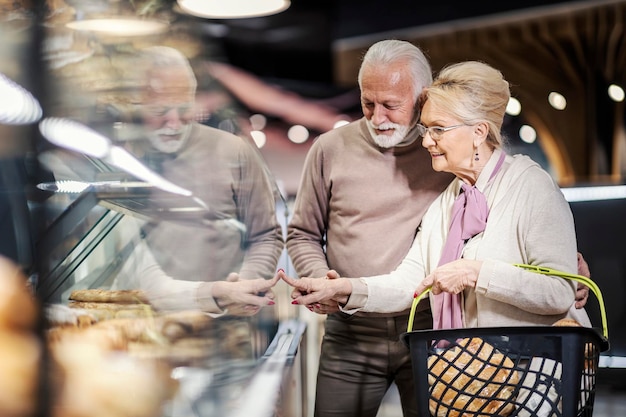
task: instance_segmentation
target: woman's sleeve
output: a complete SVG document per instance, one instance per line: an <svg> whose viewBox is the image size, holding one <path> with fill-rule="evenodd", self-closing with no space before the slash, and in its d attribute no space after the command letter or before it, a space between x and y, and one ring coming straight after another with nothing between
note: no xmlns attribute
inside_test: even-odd
<svg viewBox="0 0 626 417"><path fill-rule="evenodd" d="M518 216L518 244L521 250L520 263L545 267L572 273L577 273L576 240L573 218L569 205L559 188L542 171L541 176L533 175L534 181L524 181L527 206L521 209ZM514 266L510 263L489 258L484 261L479 276L476 287L476 293L497 301L513 305L522 310L536 314L554 315L567 312L574 301L576 283L566 279L539 274ZM509 240L515 236L508 236Z"/></svg>

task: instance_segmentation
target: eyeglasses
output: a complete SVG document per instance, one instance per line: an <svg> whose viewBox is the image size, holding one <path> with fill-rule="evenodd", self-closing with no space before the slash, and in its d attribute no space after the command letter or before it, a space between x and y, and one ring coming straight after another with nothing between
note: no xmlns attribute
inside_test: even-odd
<svg viewBox="0 0 626 417"><path fill-rule="evenodd" d="M427 127L423 125L418 123L417 127L419 134L422 138L428 133L433 140L437 141L441 139L442 135L446 132L463 126L468 126L465 124L461 124L444 127L439 126L435 126Z"/></svg>

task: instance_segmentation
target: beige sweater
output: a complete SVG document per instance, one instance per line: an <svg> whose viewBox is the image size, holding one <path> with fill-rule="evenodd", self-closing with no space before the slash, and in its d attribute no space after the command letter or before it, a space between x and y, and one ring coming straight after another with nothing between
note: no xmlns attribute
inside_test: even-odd
<svg viewBox="0 0 626 417"><path fill-rule="evenodd" d="M414 131L408 134L406 144L390 149L380 148L372 141L364 118L350 124L330 131L318 137L307 155L291 221L288 226L287 248L298 276L321 277L330 269L336 269L342 276L353 277L388 273L397 267L409 250L422 216L430 204L450 182L452 176L435 172L432 168L431 158Z"/></svg>
<svg viewBox="0 0 626 417"><path fill-rule="evenodd" d="M195 124L188 142L182 151L174 155L154 154L152 160L159 159L154 168L166 178L191 191L207 205L212 212L219 213L224 219L209 218L201 222L167 221L144 225L145 241L139 242L135 251L125 266L116 283L117 288L141 288L148 291L152 300L162 309L198 308L196 292L201 282L223 280L232 272L238 272L241 279L269 278L274 276L279 257L284 247L281 227L276 218L274 187L260 154L240 137L211 127ZM216 313L221 312L212 300L204 300L203 310ZM144 160L150 160L152 155L145 153Z"/></svg>

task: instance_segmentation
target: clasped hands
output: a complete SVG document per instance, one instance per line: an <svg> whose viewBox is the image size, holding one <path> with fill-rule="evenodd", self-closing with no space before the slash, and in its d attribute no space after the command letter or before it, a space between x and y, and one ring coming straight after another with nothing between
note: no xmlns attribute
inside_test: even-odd
<svg viewBox="0 0 626 417"><path fill-rule="evenodd" d="M251 316L256 314L263 306L275 304L274 300L275 296L272 289L279 279L278 275L270 279L265 279L261 278L249 280L243 280L239 279L239 275L235 273L231 273L225 281L219 281L213 282L210 288L211 294L218 306L223 310L227 310L229 315L242 316Z"/></svg>
<svg viewBox="0 0 626 417"><path fill-rule="evenodd" d="M289 277L282 270L276 275L293 288L291 295L293 305L303 305L311 311L320 314L330 314L339 311L339 305L345 305L352 291L352 286L349 279L340 277L338 273L334 270L329 270L324 277L317 278L305 277L297 279Z"/></svg>
<svg viewBox="0 0 626 417"><path fill-rule="evenodd" d="M293 288L291 294L292 304L304 306L313 312L320 314L331 314L340 310L339 306L347 303L352 291L351 278L341 278L335 270L329 270L324 277L318 278L304 277L297 279L287 276L281 268L272 279L239 280L238 274L231 274L226 281L216 282L212 290L214 297L220 308L228 310L229 314L243 316L248 316L256 314L262 306L274 304L273 286L281 279ZM482 261L460 259L438 267L419 283L415 291L416 297L430 287L434 295L443 292L457 294L469 287L475 287ZM579 282L576 294L576 308L582 308L587 303L589 288ZM578 274L590 277L587 264L582 256L578 253Z"/></svg>
<svg viewBox="0 0 626 417"><path fill-rule="evenodd" d="M321 314L329 314L339 311L339 305L346 305L353 289L349 278L341 278L335 270L328 271L325 277L319 278L304 277L299 279L295 279L287 276L281 269L277 275L293 288L291 295L292 304L303 305L313 312ZM448 263L437 268L419 283L414 294L415 298L430 287L434 295L445 291L456 295L466 288L474 288L482 265L482 261L464 259L460 259ZM589 288L580 282L577 287L575 308L583 308L588 300ZM578 274L589 277L590 273L587 264L581 254L578 252Z"/></svg>
<svg viewBox="0 0 626 417"><path fill-rule="evenodd" d="M331 314L340 310L339 306L345 306L352 292L351 278L341 278L335 270L329 270L324 277L318 278L304 277L296 279L287 276L283 271L279 271L277 275L293 288L291 295L292 304L303 305L311 311L320 314ZM419 285L416 290L416 296L432 285L434 294L444 291L453 292L459 292L469 285L473 285L471 278L471 271L460 270L464 264L456 264L454 262L437 269L436 273L427 276ZM470 264L473 268L477 265Z"/></svg>

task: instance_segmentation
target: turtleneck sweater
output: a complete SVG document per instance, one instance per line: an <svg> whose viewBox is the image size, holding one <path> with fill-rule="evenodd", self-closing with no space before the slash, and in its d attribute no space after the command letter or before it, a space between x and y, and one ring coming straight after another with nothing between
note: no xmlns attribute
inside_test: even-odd
<svg viewBox="0 0 626 417"><path fill-rule="evenodd" d="M318 137L307 154L291 220L288 226L287 249L299 277L323 277L329 269L335 269L341 276L354 277L389 273L398 266L410 248L422 216L430 204L445 188L453 178L450 174L433 171L430 155L422 146L416 130L410 131L403 143L392 148L381 148L374 141L367 127L365 117L355 122L328 132ZM407 312L387 312L382 315L399 315Z"/></svg>

